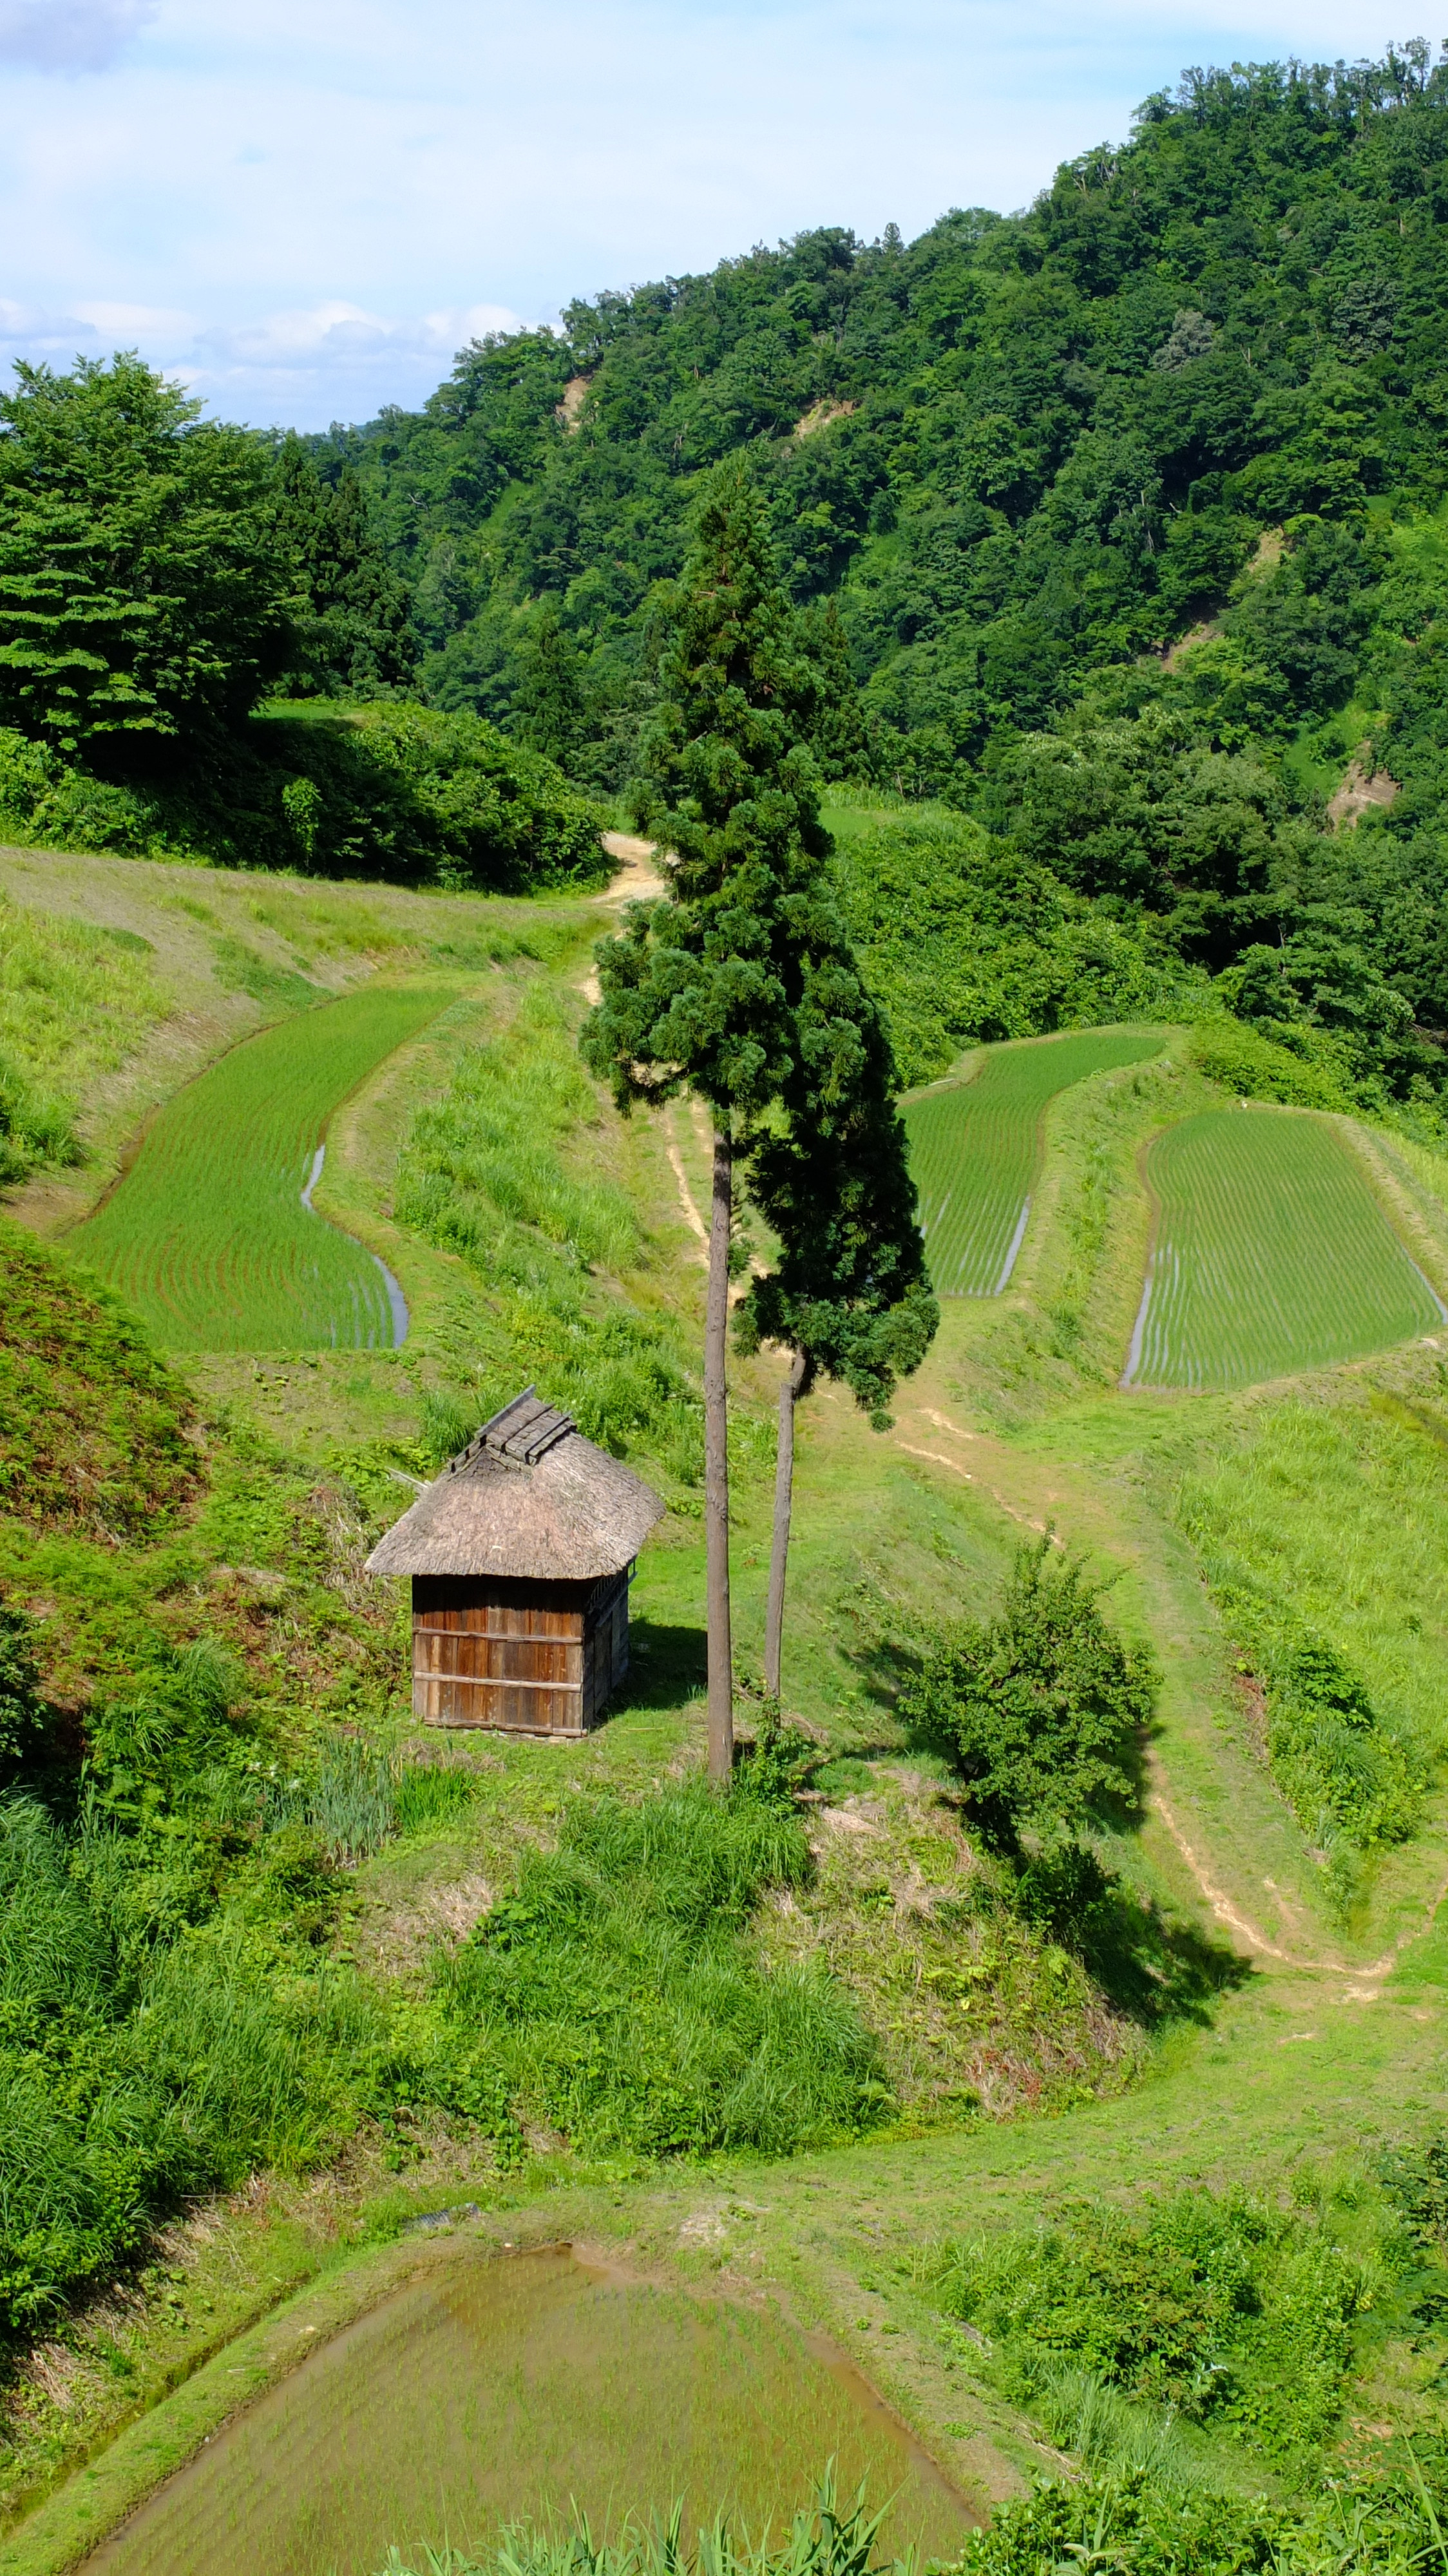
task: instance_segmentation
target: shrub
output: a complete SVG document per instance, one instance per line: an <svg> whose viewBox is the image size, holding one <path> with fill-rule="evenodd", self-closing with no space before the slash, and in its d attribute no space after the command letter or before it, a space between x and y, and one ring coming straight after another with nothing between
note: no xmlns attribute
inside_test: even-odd
<svg viewBox="0 0 1448 2576"><path fill-rule="evenodd" d="M1123 1644L1109 1627L1081 1564L1055 1554L1050 1534L1019 1548L998 1617L992 1621L972 1623L928 1652L921 1675L900 1695L900 1718L917 1741L942 1755L965 1782L968 1803L984 1833L1002 1850L1018 1851L1022 1831L1069 1832L1106 1807L1135 1808L1134 1753L1154 1705L1154 1669L1146 1649Z"/></svg>
<svg viewBox="0 0 1448 2576"><path fill-rule="evenodd" d="M1176 2492L1143 2472L1077 2481L1037 2480L1029 2494L997 2506L988 2529L970 2538L951 2576L1045 2576L1045 2571L1069 2568L1109 2570L1112 2576L1248 2576L1248 2571L1269 2570L1276 2576L1403 2576L1408 2569L1443 2567L1442 2484L1436 2496L1410 2470L1371 2484L1336 2484L1302 2507L1245 2501L1210 2491Z"/></svg>
<svg viewBox="0 0 1448 2576"><path fill-rule="evenodd" d="M44 845L148 855L186 854L215 864L513 892L596 882L610 867L600 843L601 816L550 762L471 714L444 715L406 701L272 713L208 743L204 760L179 756L160 774L132 767L124 778L102 778L12 732L0 732L0 808L27 840Z"/></svg>
<svg viewBox="0 0 1448 2576"><path fill-rule="evenodd" d="M1133 2399L1189 2417L1227 2422L1272 2459L1289 2459L1324 2442L1337 2422L1350 2358L1354 2315L1372 2301L1374 2283L1365 2264L1334 2245L1317 2221L1241 2193L1221 2198L1201 2189L1185 2191L1131 2219L1108 2207L1077 2212L1050 2227L956 2250L943 2277L943 2304L982 2329L999 2345L1001 2373L1016 2395L1032 2397L1065 2368L1081 2369Z"/></svg>
<svg viewBox="0 0 1448 2576"><path fill-rule="evenodd" d="M888 2100L872 2042L840 1988L812 1969L764 1973L750 1956L748 1913L769 1886L801 1884L810 1862L800 1822L772 1801L690 1787L657 1794L632 1807L610 1798L570 1813L555 1852L529 1854L514 1885L440 1972L440 2000L450 2021L484 2045L525 2114L550 2122L583 2147L657 2154L739 2148L782 2154L870 2126Z"/></svg>
<svg viewBox="0 0 1448 2576"><path fill-rule="evenodd" d="M666 2524L645 2525L627 2516L612 2541L596 2541L586 2521L580 2520L570 2534L525 2527L506 2528L488 2556L478 2561L446 2548L439 2554L428 2548L409 2565L395 2546L379 2576L888 2576L908 2576L914 2560L883 2562L876 2555L877 2536L890 2504L870 2514L863 2484L848 2504L838 2498L833 2461L820 2479L815 2506L795 2513L789 2538L774 2542L767 2528L756 2543L734 2533L722 2513L692 2551L682 2536L683 2505L677 2503Z"/></svg>

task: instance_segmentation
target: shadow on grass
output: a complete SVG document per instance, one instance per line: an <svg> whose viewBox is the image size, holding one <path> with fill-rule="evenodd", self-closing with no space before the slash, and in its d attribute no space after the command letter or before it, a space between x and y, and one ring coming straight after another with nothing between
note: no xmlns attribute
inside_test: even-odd
<svg viewBox="0 0 1448 2576"><path fill-rule="evenodd" d="M707 1680L707 1638L703 1626L659 1624L642 1615L631 1624L629 1643L629 1670L624 1684L610 1702L610 1715L679 1708L706 1688Z"/></svg>
<svg viewBox="0 0 1448 2576"><path fill-rule="evenodd" d="M1207 2024L1216 1998L1241 1987L1254 1972L1252 1962L1201 1928L1166 1912L1155 1900L1143 1898L1082 1845L1068 1844L1026 1861L1011 1893L1012 1909L1078 1959L1113 2007L1145 2027L1155 2028L1175 2019Z"/></svg>

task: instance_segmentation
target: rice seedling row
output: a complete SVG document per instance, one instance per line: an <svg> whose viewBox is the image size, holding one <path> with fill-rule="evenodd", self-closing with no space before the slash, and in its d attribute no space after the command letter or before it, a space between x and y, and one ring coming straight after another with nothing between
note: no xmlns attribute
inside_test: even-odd
<svg viewBox="0 0 1448 2576"><path fill-rule="evenodd" d="M991 1048L971 1081L927 1093L907 1107L906 1118L912 1173L916 1181L933 1283L941 1294L981 1296L999 1295L1009 1282L1029 1219L1030 1196L1041 1153L1041 1121L1052 1097L1092 1075L1145 1060L1160 1051L1160 1034L1125 1031L1091 1031Z"/></svg>
<svg viewBox="0 0 1448 2576"><path fill-rule="evenodd" d="M433 989L373 986L282 1022L237 1047L165 1105L147 1130L133 1165L98 1211L69 1237L70 1248L122 1294L165 1348L215 1350L392 1346L406 1328L400 1293L377 1258L318 1214L311 1203L328 1119L358 1083L440 1009L450 996Z"/></svg>
<svg viewBox="0 0 1448 2576"><path fill-rule="evenodd" d="M1385 1349L1448 1321L1448 1310L1400 1242L1348 1146L1328 1123L1313 1113L1263 1107L1200 1112L1156 1138L1146 1158L1146 1175L1159 1210L1155 1238L1122 1384L1221 1389L1259 1382Z"/></svg>

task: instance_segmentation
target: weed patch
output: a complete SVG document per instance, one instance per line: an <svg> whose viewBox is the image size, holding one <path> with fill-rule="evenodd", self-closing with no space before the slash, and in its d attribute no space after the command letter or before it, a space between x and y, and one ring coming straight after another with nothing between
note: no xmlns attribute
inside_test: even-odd
<svg viewBox="0 0 1448 2576"><path fill-rule="evenodd" d="M532 1377L572 1412L586 1435L617 1455L641 1449L689 1487L701 1478L701 1408L671 1331L628 1298L590 1291L590 1271L630 1271L645 1258L637 1223L624 1192L569 1165L563 1145L602 1123L598 1099L581 1068L562 1014L550 996L530 994L508 1038L463 1055L444 1097L418 1114L402 1156L394 1204L398 1221L467 1261L481 1282L472 1338L477 1370L475 1425Z"/></svg>
<svg viewBox="0 0 1448 2576"><path fill-rule="evenodd" d="M1339 2419L1353 2353L1354 2321L1381 2297L1385 2264L1398 2250L1391 2235L1365 2250L1349 2250L1337 2241L1341 2211L1288 2209L1240 2192L1220 2198L1200 2188L1183 2192L1131 2218L1107 2206L1069 2213L1054 2225L951 2251L938 2279L942 2305L991 2339L1002 2384L1029 2403L1066 2370L1083 2371L1124 2396L1193 2421L1220 2424L1268 2462L1299 2467L1332 2437Z"/></svg>
<svg viewBox="0 0 1448 2576"><path fill-rule="evenodd" d="M520 2112L595 2150L653 2155L735 2148L782 2154L868 2128L890 2104L875 2048L844 1991L814 1965L761 1969L745 1938L749 1916L769 1887L800 1886L809 1872L809 1849L798 1822L769 1803L737 1791L726 1800L694 1787L658 1793L633 1806L607 1799L569 1811L555 1851L528 1854L512 1888L438 1972L441 2010L500 2069Z"/></svg>

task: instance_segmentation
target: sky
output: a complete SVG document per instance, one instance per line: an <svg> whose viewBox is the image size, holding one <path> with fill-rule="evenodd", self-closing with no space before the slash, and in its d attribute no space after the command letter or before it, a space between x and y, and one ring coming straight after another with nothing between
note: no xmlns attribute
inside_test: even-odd
<svg viewBox="0 0 1448 2576"><path fill-rule="evenodd" d="M951 206L1023 207L1062 159L1127 133L1135 104L1197 63L1370 55L1429 27L1368 0L1197 0L1176 9L1157 0L731 0L0 0L0 368L20 357L56 367L127 346L183 378L219 417L311 429L422 401L470 337L519 323L551 324L571 297L700 268L819 223L845 225L871 240L892 220L911 238Z"/></svg>

